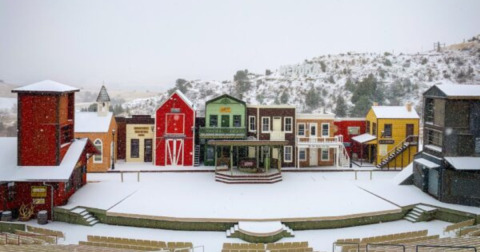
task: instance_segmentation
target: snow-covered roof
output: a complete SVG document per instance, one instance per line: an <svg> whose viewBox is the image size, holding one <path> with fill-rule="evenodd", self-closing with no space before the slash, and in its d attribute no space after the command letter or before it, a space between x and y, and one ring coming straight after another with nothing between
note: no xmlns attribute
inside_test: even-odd
<svg viewBox="0 0 480 252"><path fill-rule="evenodd" d="M0 177L0 181L24 182L27 181L65 181L69 179L80 157L83 152L88 140L87 138L77 139L72 143L59 166L17 166L17 138L0 138L0 146L2 146L2 150L0 153Z"/></svg>
<svg viewBox="0 0 480 252"><path fill-rule="evenodd" d="M442 85L437 85L436 87L442 91L447 97L468 97L479 96L480 98L480 85L459 85L446 84Z"/></svg>
<svg viewBox="0 0 480 252"><path fill-rule="evenodd" d="M96 101L100 103L103 102L110 102L110 98L104 85L102 85L102 86Z"/></svg>
<svg viewBox="0 0 480 252"><path fill-rule="evenodd" d="M445 157L445 160L450 164L457 170L480 170L480 157Z"/></svg>
<svg viewBox="0 0 480 252"><path fill-rule="evenodd" d="M299 119L331 119L331 120L335 119L335 114L327 113L318 113L314 114L304 113L297 113L296 118Z"/></svg>
<svg viewBox="0 0 480 252"><path fill-rule="evenodd" d="M360 143L364 143L369 142L376 139L376 137L367 133L364 134L353 137L352 136L352 140L357 142Z"/></svg>
<svg viewBox="0 0 480 252"><path fill-rule="evenodd" d="M437 168L441 165L439 165L426 159L422 158L417 158L419 159L415 159L414 162L421 164L428 168Z"/></svg>
<svg viewBox="0 0 480 252"><path fill-rule="evenodd" d="M194 108L194 103L189 100L180 90L176 90L175 93L181 97L184 101L186 103L191 107Z"/></svg>
<svg viewBox="0 0 480 252"><path fill-rule="evenodd" d="M17 88L12 90L12 92L53 92L58 93L71 92L75 92L79 91L79 89L63 84L50 80L46 80L39 82L35 83L25 86Z"/></svg>
<svg viewBox="0 0 480 252"><path fill-rule="evenodd" d="M109 131L111 121L113 114L112 112L108 112L106 116L101 116L96 112L75 112L75 132L80 133L100 133Z"/></svg>
<svg viewBox="0 0 480 252"><path fill-rule="evenodd" d="M406 106L372 106L372 109L378 119L419 119L419 116L413 107L412 107L409 112Z"/></svg>

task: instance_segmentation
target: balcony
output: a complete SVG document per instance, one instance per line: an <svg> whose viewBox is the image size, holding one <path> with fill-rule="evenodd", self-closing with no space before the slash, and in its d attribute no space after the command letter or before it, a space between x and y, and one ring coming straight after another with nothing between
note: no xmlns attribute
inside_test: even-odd
<svg viewBox="0 0 480 252"><path fill-rule="evenodd" d="M228 139L242 139L246 137L246 128L209 128L201 127L199 131L200 135L200 138L207 139L219 139L223 138Z"/></svg>
<svg viewBox="0 0 480 252"><path fill-rule="evenodd" d="M270 140L285 140L285 132L283 131L271 131L270 134Z"/></svg>
<svg viewBox="0 0 480 252"><path fill-rule="evenodd" d="M329 137L307 137L297 136L296 138L296 142L299 147L313 147L326 146L324 147L330 146L334 146L338 145L343 144L343 137L344 136L340 135L339 136Z"/></svg>

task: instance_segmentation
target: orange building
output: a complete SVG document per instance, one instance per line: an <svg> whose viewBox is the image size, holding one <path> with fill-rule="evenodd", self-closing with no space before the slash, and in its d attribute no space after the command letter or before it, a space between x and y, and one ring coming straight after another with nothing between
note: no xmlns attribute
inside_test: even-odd
<svg viewBox="0 0 480 252"><path fill-rule="evenodd" d="M117 125L113 113L109 111L110 99L105 87L103 85L97 99L97 112L78 112L74 115L76 119L75 124L75 138L89 138L101 153L101 155L96 155L89 159L88 164L88 172L99 172L106 171L110 169L114 169L114 165L117 159L116 147L117 139Z"/></svg>

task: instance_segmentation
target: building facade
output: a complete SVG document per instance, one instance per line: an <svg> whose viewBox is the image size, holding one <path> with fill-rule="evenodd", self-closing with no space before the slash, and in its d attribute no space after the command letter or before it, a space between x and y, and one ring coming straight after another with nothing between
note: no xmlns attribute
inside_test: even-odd
<svg viewBox="0 0 480 252"><path fill-rule="evenodd" d="M374 164L377 168L388 169L401 169L407 166L413 161L413 157L418 151L419 120L419 116L409 103L405 106L372 106L366 117L366 133L374 138L367 142L366 141L368 161Z"/></svg>
<svg viewBox="0 0 480 252"><path fill-rule="evenodd" d="M181 92L177 90L162 104L157 109L155 115L155 165L160 166L193 166L195 157L198 157L199 153L195 153L195 110L192 102Z"/></svg>
<svg viewBox="0 0 480 252"><path fill-rule="evenodd" d="M295 126L296 114L296 106L280 105L247 105L247 137L252 140L269 141L288 141L284 146L261 146L257 149L252 146L248 147L248 158L255 158L258 154L260 163L264 163L265 157L269 157L272 161L272 166L278 167L274 164L280 160L281 167L291 167L295 166L296 159L295 156L295 140L296 130Z"/></svg>
<svg viewBox="0 0 480 252"><path fill-rule="evenodd" d="M97 106L97 112L78 112L74 115L77 119L75 122L75 138L89 138L101 153L100 155L95 155L93 158L89 159L88 172L102 172L114 168L114 164L117 159L116 152L117 134L117 126L113 112L109 112L110 103L110 99L106 89L103 85L96 100Z"/></svg>
<svg viewBox="0 0 480 252"><path fill-rule="evenodd" d="M366 122L365 118L335 118L334 123L334 135L341 135L343 139L343 143L346 149L347 153L349 153L350 158L354 161L358 161L358 159L364 158L366 151L360 150L360 145L353 144L352 138L366 133Z"/></svg>
<svg viewBox="0 0 480 252"><path fill-rule="evenodd" d="M41 210L47 210L50 214L54 207L66 204L71 195L86 183L87 160L92 154L100 154L88 138L74 139L75 116L74 109L74 93L80 91L75 88L48 80L11 90L18 95L18 138L0 138L0 145L3 149L0 155L0 191L7 197L0 197L0 211L12 210L14 217L18 217L19 208L23 205L33 205L36 213Z"/></svg>
<svg viewBox="0 0 480 252"><path fill-rule="evenodd" d="M148 115L133 115L129 118L121 117L116 117L117 122L119 122L118 127L118 139L119 143L117 146L117 152L119 153L119 157L125 157L125 162L153 162L154 155L153 155L155 119Z"/></svg>
<svg viewBox="0 0 480 252"><path fill-rule="evenodd" d="M438 85L430 88L423 95L424 102L423 115L424 124L423 135L423 150L415 156L413 167L414 184L423 191L443 202L475 206L480 206L480 158L480 85Z"/></svg>
<svg viewBox="0 0 480 252"><path fill-rule="evenodd" d="M215 161L223 163L230 163L230 153L231 151L229 147L222 147L216 151L214 147L207 143L211 140L237 140L246 138L246 106L245 102L231 96L225 94L207 101L205 107L205 126L199 129L200 134L199 135L201 147L204 153L204 164L207 166L215 166Z"/></svg>

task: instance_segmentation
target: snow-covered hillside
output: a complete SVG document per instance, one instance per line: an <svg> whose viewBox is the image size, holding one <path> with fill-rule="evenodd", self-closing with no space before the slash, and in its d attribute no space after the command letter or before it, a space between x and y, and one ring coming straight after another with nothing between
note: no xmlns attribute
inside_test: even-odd
<svg viewBox="0 0 480 252"><path fill-rule="evenodd" d="M335 55L325 55L306 60L298 65L282 66L277 70L264 74L247 73L249 83L240 90L237 83L232 80L224 81L190 80L183 88L187 90L186 94L195 104L200 111L204 110L205 101L225 93L241 98L249 104L266 104L285 103L296 105L299 111L323 110L328 111L334 111L338 97L342 96L350 107L354 106L350 100L358 82L372 74L384 90L386 99L382 103L386 105L397 105L412 102L415 106L419 105L421 94L430 86L436 84L480 84L480 42L475 41L442 48L441 52L433 51L414 54L366 53L350 53ZM131 114L152 114L156 107L167 97L169 93L164 93L154 97L134 100L124 104L124 108L129 108ZM319 94L319 103L313 107L306 104L307 93L312 89ZM353 86L346 86L348 78Z"/></svg>

